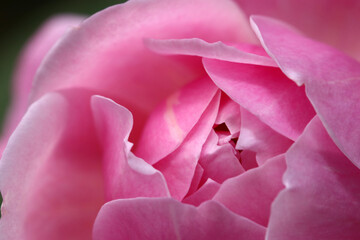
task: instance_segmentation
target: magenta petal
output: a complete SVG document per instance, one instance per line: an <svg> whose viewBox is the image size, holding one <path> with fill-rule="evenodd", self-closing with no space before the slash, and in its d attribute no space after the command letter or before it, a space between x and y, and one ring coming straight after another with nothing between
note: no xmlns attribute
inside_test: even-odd
<svg viewBox="0 0 360 240"><path fill-rule="evenodd" d="M298 87L277 68L258 66L245 64L233 63L210 59L203 59L204 66L209 75L218 87L222 90L233 100L238 103L276 131L293 140L295 140L302 132L306 125L315 114L313 109L305 94L304 89Z"/></svg>
<svg viewBox="0 0 360 240"><path fill-rule="evenodd" d="M311 40L299 34L283 23L272 19L258 16L252 18L254 28L271 56L278 62L280 66L287 75L299 84L305 83L306 93L327 130L337 145L354 164L360 167L360 130L359 126L360 118L360 90L360 63L336 50L330 47Z"/></svg>
<svg viewBox="0 0 360 240"><path fill-rule="evenodd" d="M248 16L253 15L264 15L285 21L299 29L312 38L324 42L344 51L351 56L360 60L360 30L359 26L360 18L360 2L357 0L323 0L309 1L287 0L235 0Z"/></svg>
<svg viewBox="0 0 360 240"><path fill-rule="evenodd" d="M172 197L178 200L182 200L186 195L189 190L195 171L197 165L201 154L201 150L210 132L211 131L217 115L220 99L220 92L218 92L213 99L195 126L190 132L181 145L173 152L155 164L153 166L163 174L166 180Z"/></svg>
<svg viewBox="0 0 360 240"><path fill-rule="evenodd" d="M148 163L153 164L168 155L178 147L196 124L207 107L218 91L218 89L208 77L193 81L169 97L158 106L151 114L145 125L139 140L135 147L134 153L148 162Z"/></svg>
<svg viewBox="0 0 360 240"><path fill-rule="evenodd" d="M264 226L267 226L270 214L270 208L273 201L281 189L283 189L282 176L286 167L284 155L280 155L269 160L263 165L257 168L252 169L238 176L228 180L223 183L213 199L214 200L223 204L229 209L235 213L250 219L255 222Z"/></svg>
<svg viewBox="0 0 360 240"><path fill-rule="evenodd" d="M104 193L101 166L101 154L97 143L90 110L89 94L81 91L72 91L61 93L53 93L46 95L31 106L10 139L1 160L0 171L0 187L4 200L2 207L2 215L0 223L0 238L17 240L24 239L36 240L61 239L83 240L91 238L91 229L97 213L104 201Z"/></svg>
<svg viewBox="0 0 360 240"><path fill-rule="evenodd" d="M108 240L127 239L140 240L145 239L149 240L170 239L202 240L217 239L236 240L240 239L263 240L265 236L265 228L254 223L249 220L234 214L216 202L211 201L207 202L196 208L190 205L183 204L171 198L136 198L138 199L118 200L112 201L104 205L100 211L94 226L93 237L94 240Z"/></svg>
<svg viewBox="0 0 360 240"><path fill-rule="evenodd" d="M236 149L243 150L249 150L256 153L257 164L261 165L268 159L275 156L286 152L293 142L291 140L276 132L259 120L259 119L243 108L241 108L241 128L239 137L236 145Z"/></svg>
<svg viewBox="0 0 360 240"><path fill-rule="evenodd" d="M28 101L34 77L37 70L45 56L57 41L72 27L74 27L81 23L84 18L80 16L70 15L60 15L52 18L47 21L35 34L22 52L16 70L14 78L14 85L12 93L12 104L7 117L0 146L0 157L9 137L16 127L23 116L29 105Z"/></svg>
<svg viewBox="0 0 360 240"><path fill-rule="evenodd" d="M310 123L301 136L286 154L286 159L288 167L284 175L284 181L286 188L279 194L272 207L272 212L269 224L268 237L269 240L287 240L289 239L300 240L306 239L311 240L317 240L321 239L332 240L344 239L349 240L355 240L360 239L360 170L347 159L336 146L328 135L321 122L317 116Z"/></svg>
<svg viewBox="0 0 360 240"><path fill-rule="evenodd" d="M145 44L153 51L161 54L176 55L185 55L196 56L227 61L234 62L277 67L277 65L272 59L267 56L258 55L250 52L248 47L246 45L242 45L242 49L227 45L221 42L209 43L201 39L168 39L164 40L150 39L146 39Z"/></svg>
<svg viewBox="0 0 360 240"><path fill-rule="evenodd" d="M131 113L125 108L108 99L96 95L92 99L92 108L98 131L100 140L102 142L104 154L104 161L103 159L107 199L112 200L118 198L147 197L158 197L169 196L169 194L165 180L162 174L143 160L137 157L130 152L131 144L127 141L132 127L133 121Z"/></svg>

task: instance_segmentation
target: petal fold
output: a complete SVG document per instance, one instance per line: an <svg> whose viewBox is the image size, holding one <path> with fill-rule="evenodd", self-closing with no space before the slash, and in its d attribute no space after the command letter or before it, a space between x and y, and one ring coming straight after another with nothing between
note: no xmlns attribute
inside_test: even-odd
<svg viewBox="0 0 360 240"><path fill-rule="evenodd" d="M236 47L227 45L221 42L209 43L201 39L168 39L164 40L156 39L147 39L145 42L146 46L148 47L153 51L161 54L172 55L184 55L197 56L214 59L233 62L277 67L277 64L270 58L264 54L258 55L258 51L256 51L257 54L251 52L255 46L240 44L236 45Z"/></svg>
<svg viewBox="0 0 360 240"><path fill-rule="evenodd" d="M186 195L189 190L195 171L197 165L201 155L202 146L203 146L214 124L218 111L220 100L220 93L218 91L203 114L202 114L200 119L184 140L182 144L173 152L155 164L153 166L163 174L166 180L172 197L178 200L182 200Z"/></svg>
<svg viewBox="0 0 360 240"><path fill-rule="evenodd" d="M268 160L265 164L257 168L252 169L236 177L230 179L224 182L213 198L216 201L221 203L233 212L241 216L243 216L253 221L266 227L268 223L270 215L270 208L273 201L280 191L284 187L281 180L286 167L284 155L283 154Z"/></svg>
<svg viewBox="0 0 360 240"><path fill-rule="evenodd" d="M231 99L256 116L263 122L279 133L293 140L297 138L314 115L314 111L309 101L306 96L303 88L300 88L289 79L277 68L227 62L213 59L203 59L204 66L210 77L218 87L228 95Z"/></svg>

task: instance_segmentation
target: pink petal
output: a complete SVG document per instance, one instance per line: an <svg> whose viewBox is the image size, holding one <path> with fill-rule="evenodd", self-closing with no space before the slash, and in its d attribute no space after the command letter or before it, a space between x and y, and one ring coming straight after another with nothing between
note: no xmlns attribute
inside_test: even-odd
<svg viewBox="0 0 360 240"><path fill-rule="evenodd" d="M360 29L358 24L360 21L360 2L357 0L342 0L344 1L332 0L300 1L294 0L258 0L254 1L242 0L235 0L248 16L255 14L264 15L280 19L296 27L312 38L324 42L344 51L351 56L360 60L360 42L357 40L360 39Z"/></svg>
<svg viewBox="0 0 360 240"><path fill-rule="evenodd" d="M360 118L360 90L360 63L350 58L333 48L311 40L304 37L296 33L289 27L278 21L263 17L253 17L253 25L262 41L269 54L275 58L285 73L299 84L305 83L306 92L321 120L336 144L353 163L360 167L360 130L359 126Z"/></svg>
<svg viewBox="0 0 360 240"><path fill-rule="evenodd" d="M284 176L284 182L286 187L278 196L273 205L269 226L268 240L286 240L291 239L298 240L303 239L316 240L320 239L335 240L342 239L351 240L360 239L360 231L359 227L360 217L360 170L349 161L339 150L328 135L321 122L317 116L310 123L302 135L296 142L286 155L287 164L288 168Z"/></svg>
<svg viewBox="0 0 360 240"><path fill-rule="evenodd" d="M148 162L148 163L153 164L157 162L175 150L183 141L198 121L205 110L218 91L218 89L209 78L202 78L190 83L169 97L158 106L152 113L147 121L143 131L134 151L135 154Z"/></svg>
<svg viewBox="0 0 360 240"><path fill-rule="evenodd" d="M270 214L270 207L273 201L281 189L283 189L282 176L286 167L284 155L280 155L269 160L263 165L257 168L252 169L242 174L223 183L213 199L214 200L223 204L229 209L235 213L245 217L255 222L264 226L267 226Z"/></svg>
<svg viewBox="0 0 360 240"><path fill-rule="evenodd" d="M151 240L166 239L177 239L198 240L219 239L236 240L240 239L263 240L265 236L265 228L242 217L236 215L214 201L207 202L196 208L190 205L180 203L170 198L136 198L138 199L120 200L115 200L104 205L100 211L95 223L93 237L94 240L99 240L132 239L136 240L145 239Z"/></svg>
<svg viewBox="0 0 360 240"><path fill-rule="evenodd" d="M127 107L134 114L135 126L129 140L136 140L148 115L160 101L182 86L204 74L200 60L182 56L161 56L148 50L143 43L143 38L200 38L210 42L217 41L224 41L237 42L241 40L247 41L250 32L245 18L239 8L232 1L202 0L185 1L179 0L155 0L145 1L135 0L108 8L90 17L77 28L70 32L58 45L40 68L36 78L32 99L36 99L47 92L62 88L82 87L96 90L96 94L108 97ZM245 27L249 30L244 31Z"/></svg>
<svg viewBox="0 0 360 240"><path fill-rule="evenodd" d="M244 172L244 170L235 154L235 150L233 146L229 143L219 146L218 143L218 137L216 133L212 130L209 135L208 138L203 146L199 162L204 169L206 176L214 180L219 183L221 183L227 179L238 175Z"/></svg>
<svg viewBox="0 0 360 240"><path fill-rule="evenodd" d="M194 39L168 39L164 40L152 39L147 39L145 42L146 46L153 51L161 54L172 55L185 55L196 56L227 61L234 62L277 67L276 63L270 58L265 54L265 56L252 53L250 50L255 46L242 44L243 45L237 45L237 47L230 46L218 41L219 42L209 43L201 39L192 38Z"/></svg>
<svg viewBox="0 0 360 240"><path fill-rule="evenodd" d="M92 97L92 108L99 136L103 146L104 156L103 161L107 200L112 200L118 198L147 197L162 197L169 196L169 194L165 180L162 174L143 160L137 157L130 152L131 144L127 141L132 127L133 121L131 113L125 108L108 99L97 96Z"/></svg>
<svg viewBox="0 0 360 240"><path fill-rule="evenodd" d="M279 69L267 67L244 64L233 63L210 59L203 59L204 65L207 72L216 85L228 95L233 100L249 111L276 131L293 140L299 136L308 122L314 115L314 111L310 103L305 95L304 89L298 87L282 73Z"/></svg>
<svg viewBox="0 0 360 240"><path fill-rule="evenodd" d="M88 92L76 90L60 93L52 93L45 96L31 106L10 139L1 160L0 171L0 187L4 200L2 207L2 217L0 223L0 234L2 238L11 239L31 239L35 240L62 239L89 239L91 235L91 229L97 213L104 201L104 194L101 167L101 153L96 138L91 116Z"/></svg>
<svg viewBox="0 0 360 240"><path fill-rule="evenodd" d="M14 85L12 93L12 104L6 120L4 129L2 133L2 137L0 145L0 156L7 143L9 137L16 127L23 116L28 107L28 100L34 77L37 69L46 55L56 42L72 27L76 26L81 23L84 17L72 15L60 15L51 18L37 31L23 50L20 57L16 70L14 78Z"/></svg>
<svg viewBox="0 0 360 240"><path fill-rule="evenodd" d="M256 153L257 164L261 165L268 159L280 154L285 153L291 145L293 141L276 132L259 120L259 119L243 108L241 108L241 128L239 137L236 145L236 149L243 150L249 150Z"/></svg>
<svg viewBox="0 0 360 240"><path fill-rule="evenodd" d="M172 197L178 200L182 200L189 190L195 171L196 166L200 157L202 147L206 140L212 128L215 121L218 110L220 99L220 93L218 92L213 99L195 126L190 132L181 145L172 153L155 164L154 167L163 173L169 188Z"/></svg>

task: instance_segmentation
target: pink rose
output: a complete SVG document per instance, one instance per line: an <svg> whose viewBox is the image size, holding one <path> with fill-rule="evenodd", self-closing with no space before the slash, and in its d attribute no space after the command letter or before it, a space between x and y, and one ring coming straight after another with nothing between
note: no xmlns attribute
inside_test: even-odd
<svg viewBox="0 0 360 240"><path fill-rule="evenodd" d="M188 1L172 0L132 0L126 3L108 8L82 21L81 17L64 15L49 20L24 50L16 75L13 103L1 143L3 151L0 163L0 188L3 198L0 232L2 239L22 240L91 239L242 239L257 240L360 239L360 83L360 28L360 4L354 0L343 1L323 0L308 2L291 1L199 0Z"/></svg>

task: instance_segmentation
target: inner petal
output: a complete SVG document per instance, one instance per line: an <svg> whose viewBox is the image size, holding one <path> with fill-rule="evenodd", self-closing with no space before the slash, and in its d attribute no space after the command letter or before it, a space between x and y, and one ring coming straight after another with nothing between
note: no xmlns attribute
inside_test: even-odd
<svg viewBox="0 0 360 240"><path fill-rule="evenodd" d="M209 78L202 78L192 82L173 94L164 101L153 111L146 124L139 140L134 147L134 153L149 163L154 164L175 150L180 145L191 130L199 120L201 116L215 95L218 89Z"/></svg>

